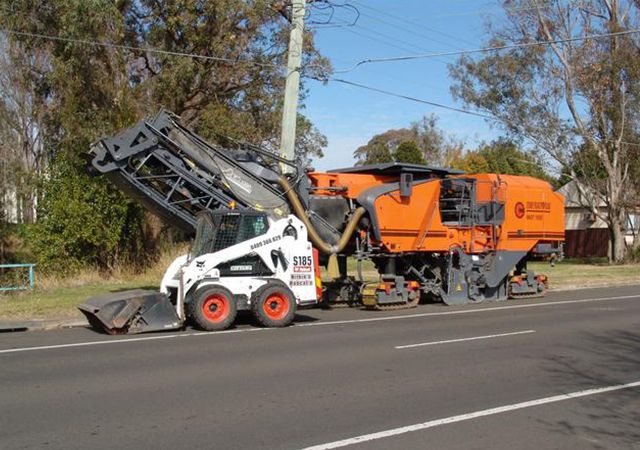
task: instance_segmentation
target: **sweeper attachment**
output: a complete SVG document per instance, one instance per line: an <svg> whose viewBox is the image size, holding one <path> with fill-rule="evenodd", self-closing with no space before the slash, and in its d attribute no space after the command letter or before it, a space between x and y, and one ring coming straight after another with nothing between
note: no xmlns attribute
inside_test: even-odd
<svg viewBox="0 0 640 450"><path fill-rule="evenodd" d="M133 290L91 298L77 307L84 314L93 328L105 331L110 334L129 334L176 329L182 327L183 321L177 314L167 295L159 292L144 290Z"/></svg>
<svg viewBox="0 0 640 450"><path fill-rule="evenodd" d="M167 269L158 292L139 290L121 292L90 299L77 307L87 317L92 327L110 334L129 334L180 328L188 321L207 332L231 327L239 310L250 310L261 325L268 327L281 327L292 323L298 305L315 305L322 294L317 254L308 241L306 227L293 215L276 220L260 212L223 210L199 213L196 222L196 235L190 254L178 257Z"/></svg>

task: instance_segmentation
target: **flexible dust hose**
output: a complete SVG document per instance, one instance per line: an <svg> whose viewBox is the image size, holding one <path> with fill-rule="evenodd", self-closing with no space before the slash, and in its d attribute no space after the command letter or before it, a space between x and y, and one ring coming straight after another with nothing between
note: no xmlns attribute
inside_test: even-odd
<svg viewBox="0 0 640 450"><path fill-rule="evenodd" d="M338 242L334 245L329 244L321 238L311 223L307 214L295 191L284 177L280 177L279 182L285 193L289 201L296 216L304 223L307 228L309 237L311 241L316 247L320 251L326 254L333 255L342 251L348 243L360 220L366 212L365 208L361 207L357 208L348 222Z"/></svg>

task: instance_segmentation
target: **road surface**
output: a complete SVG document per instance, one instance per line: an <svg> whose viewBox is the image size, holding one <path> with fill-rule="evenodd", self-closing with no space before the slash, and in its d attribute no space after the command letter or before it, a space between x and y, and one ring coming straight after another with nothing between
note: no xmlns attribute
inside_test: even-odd
<svg viewBox="0 0 640 450"><path fill-rule="evenodd" d="M191 448L240 449L261 448L446 449L602 449L623 448L640 449L640 285L553 293L542 299L453 307L426 304L410 311L373 312L350 309L300 311L297 325L284 329L260 329L247 316L236 329L221 333L181 332L111 337L86 329L0 334L0 449L96 449L143 448L162 449Z"/></svg>

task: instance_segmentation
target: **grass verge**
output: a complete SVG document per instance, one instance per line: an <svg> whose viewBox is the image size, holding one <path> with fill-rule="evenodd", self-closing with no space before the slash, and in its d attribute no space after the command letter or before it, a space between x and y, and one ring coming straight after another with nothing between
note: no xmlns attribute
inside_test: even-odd
<svg viewBox="0 0 640 450"><path fill-rule="evenodd" d="M0 294L0 320L11 320L68 319L81 318L82 314L74 306L91 297L133 289L143 289L158 290L160 282L166 268L178 255L184 253L185 248L177 248L161 257L157 263L143 273L137 274L125 271L108 276L103 275L95 271L87 271L68 278L42 277L36 276L36 288L32 291L23 291L4 294Z"/></svg>

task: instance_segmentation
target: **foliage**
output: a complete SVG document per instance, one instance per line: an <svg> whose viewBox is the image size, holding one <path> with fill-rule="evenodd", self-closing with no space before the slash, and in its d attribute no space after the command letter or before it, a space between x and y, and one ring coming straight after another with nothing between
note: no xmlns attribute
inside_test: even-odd
<svg viewBox="0 0 640 450"><path fill-rule="evenodd" d="M82 156L96 139L111 134L164 106L181 115L183 122L207 138L214 139L221 134L276 148L279 136L281 96L284 84L286 47L289 25L268 0L225 0L210 2L195 0L143 0L139 1L75 0L12 1L0 0L0 8L11 13L0 16L0 27L54 37L50 39L24 35L8 35L8 41L23 50L20 61L31 76L25 86L37 109L36 128L41 136L41 147L52 159L39 178L43 179L37 224L30 235L40 263L48 267L63 270L94 264L110 269L129 261L144 263L146 254L141 248L145 230L143 212L104 180L86 177ZM298 156L305 161L321 156L326 140L305 116L298 118ZM329 70L328 62L315 50L312 33L306 33L303 60L316 74ZM44 63L35 65L27 56L42 53ZM151 47L160 51L135 50ZM89 42L101 42L115 45L97 45ZM184 57L177 54L192 54L198 57Z"/></svg>
<svg viewBox="0 0 640 450"><path fill-rule="evenodd" d="M392 162L394 161L393 155L389 150L387 146L380 142L375 142L367 152L367 158L364 164L378 164Z"/></svg>
<svg viewBox="0 0 640 450"><path fill-rule="evenodd" d="M183 58L162 54L141 54L131 56L130 78L150 111L162 105L179 114L186 125L193 127L206 138L214 139L220 134L254 143L278 147L287 44L289 35L289 25L281 16L282 12L269 0L224 0L212 2L203 2L199 0L143 0L138 2L121 2L120 10L126 21L125 42L136 47L142 42L149 46L169 51L211 56L218 59ZM297 154L304 160L321 156L326 140L305 117L300 117ZM316 51L312 32L305 34L303 62L316 77L330 69L329 62ZM301 92L304 100L304 87Z"/></svg>
<svg viewBox="0 0 640 450"><path fill-rule="evenodd" d="M324 156L323 149L328 143L327 138L319 132L309 119L302 114L297 114L295 157L301 162L304 167L310 166L313 158L321 158Z"/></svg>
<svg viewBox="0 0 640 450"><path fill-rule="evenodd" d="M395 152L393 156L396 162L401 162L415 164L424 164L425 162L421 152L417 144L413 141L403 141L398 147Z"/></svg>
<svg viewBox="0 0 640 450"><path fill-rule="evenodd" d="M40 77L37 71L46 67L47 61L46 55L38 49L28 50L18 42L11 41L0 35L0 198L0 214L8 220L18 223L32 223L35 219L35 208L38 192L36 188L36 181L42 174L48 156L45 151L39 126L43 117L43 109L35 90Z"/></svg>
<svg viewBox="0 0 640 450"><path fill-rule="evenodd" d="M28 236L31 248L38 257L38 264L45 269L53 269L57 272L72 273L86 266L112 270L119 266L145 257L141 209L132 202L122 198L122 194L114 187L91 178L79 167L65 158L59 158L51 165L49 178L43 183L43 191L57 195L45 195L38 207L38 214L42 219L30 228Z"/></svg>
<svg viewBox="0 0 640 450"><path fill-rule="evenodd" d="M497 124L510 134L528 142L545 154L565 177L576 181L583 198L587 199L585 206L607 223L612 235L612 261L621 262L625 256L624 226L630 204L637 208L638 182L631 177L639 164L640 148L636 143L640 128L640 66L637 62L638 35L634 33L597 39L576 40L577 36L595 35L635 29L640 25L640 10L637 3L630 0L592 0L586 8L583 0L553 0L532 8L528 0L504 0L506 21L488 24L489 47L531 43L537 41L557 41L550 45L528 45L475 56L465 55L449 68L455 83L451 91L456 97L494 117ZM602 203L606 205L605 214L596 206ZM636 239L635 247L640 246L640 239Z"/></svg>
<svg viewBox="0 0 640 450"><path fill-rule="evenodd" d="M467 152L466 154L453 162L452 167L463 170L469 173L495 173L511 175L524 175L546 180L552 181L544 170L542 161L531 153L520 150L514 142L505 138L499 138L487 144L483 144L476 150Z"/></svg>
<svg viewBox="0 0 640 450"><path fill-rule="evenodd" d="M368 143L354 151L357 165L371 164L373 160L394 160L394 154L402 142L410 141L416 144L422 158L422 163L438 166L447 166L455 155L461 152L462 144L447 134L438 127L436 115L424 116L421 120L411 124L409 128L392 129L372 137ZM386 152L382 150L381 146L386 147ZM375 155L374 159L369 155Z"/></svg>

